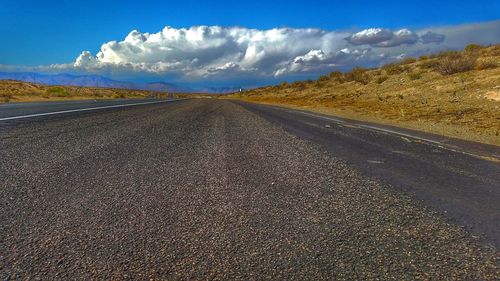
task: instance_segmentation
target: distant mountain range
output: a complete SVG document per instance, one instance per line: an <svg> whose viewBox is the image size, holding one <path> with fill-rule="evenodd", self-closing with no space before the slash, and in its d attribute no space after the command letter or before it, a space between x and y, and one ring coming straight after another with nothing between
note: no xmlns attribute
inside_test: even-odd
<svg viewBox="0 0 500 281"><path fill-rule="evenodd" d="M115 88L132 89L160 92L193 92L216 93L222 93L235 92L240 89L237 87L225 87L221 88L213 87L201 88L195 89L187 87L182 87L174 84L162 82L144 83L139 83L119 81L114 80L98 75L82 75L60 74L44 74L32 72L0 72L0 80L13 80L50 85L78 86L87 87Z"/></svg>

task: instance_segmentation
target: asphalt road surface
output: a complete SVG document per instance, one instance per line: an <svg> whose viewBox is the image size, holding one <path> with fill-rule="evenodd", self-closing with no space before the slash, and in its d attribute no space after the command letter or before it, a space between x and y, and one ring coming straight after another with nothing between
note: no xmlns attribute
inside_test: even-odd
<svg viewBox="0 0 500 281"><path fill-rule="evenodd" d="M65 113L71 113L83 111L93 111L98 109L102 110L116 108L121 108L138 105L139 104L152 104L168 102L168 100L142 99L116 99L106 100L100 99L102 100L85 100L69 101L47 102L32 102L8 103L0 104L0 121L5 121L17 119L21 119Z"/></svg>
<svg viewBox="0 0 500 281"><path fill-rule="evenodd" d="M97 279L243 279L247 280L278 279L344 279L367 280L373 279L498 280L500 166L494 159L497 147L470 144L471 150L464 151L402 135L283 109L210 99L196 99L11 119L17 113L12 109L0 124L0 278L7 280L28 279L52 280ZM33 108L19 115L38 114L44 110ZM60 106L57 111L65 111L68 107ZM490 151L493 158L483 159Z"/></svg>

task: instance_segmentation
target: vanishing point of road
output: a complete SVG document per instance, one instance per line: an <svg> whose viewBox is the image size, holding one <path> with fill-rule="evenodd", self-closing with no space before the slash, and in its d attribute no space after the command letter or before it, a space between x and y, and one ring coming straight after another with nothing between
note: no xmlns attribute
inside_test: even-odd
<svg viewBox="0 0 500 281"><path fill-rule="evenodd" d="M81 280L97 279L168 280L182 279L309 280L388 280L495 280L499 275L497 250L500 245L500 167L497 161L469 151L454 149L429 139L409 136L337 119L290 110L216 99L193 99L168 102L145 102L123 107L111 102L56 103L0 106L0 279ZM495 158L499 147L469 144Z"/></svg>

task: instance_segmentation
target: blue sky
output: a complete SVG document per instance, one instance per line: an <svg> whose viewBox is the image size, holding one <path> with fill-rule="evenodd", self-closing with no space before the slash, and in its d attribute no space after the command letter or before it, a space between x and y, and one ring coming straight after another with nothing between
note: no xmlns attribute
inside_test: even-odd
<svg viewBox="0 0 500 281"><path fill-rule="evenodd" d="M52 0L44 1L0 0L0 32L2 36L0 47L0 64L12 66L29 66L72 63L85 50L96 56L103 44L114 40L121 41L134 29L144 33L158 33L166 26L177 28L189 28L200 25L230 27L237 26L249 29L266 30L283 27L298 28L316 28L326 31L334 31L338 33L360 31L371 28L382 28L396 31L403 28L416 32L435 27L439 28L494 21L500 19L500 1L456 1L262 1L258 0L250 1L142 1L58 1ZM154 79L181 79L178 75L167 72L153 75L139 71L110 71L108 67L106 74L130 79L150 76ZM499 42L492 31L490 38L484 42ZM299 56L294 52L294 58L306 56L307 51ZM240 75L236 80L246 80ZM331 48L327 52L338 51ZM169 62L174 61L170 55ZM431 50L426 46L425 51ZM225 64L234 62L224 61Z"/></svg>

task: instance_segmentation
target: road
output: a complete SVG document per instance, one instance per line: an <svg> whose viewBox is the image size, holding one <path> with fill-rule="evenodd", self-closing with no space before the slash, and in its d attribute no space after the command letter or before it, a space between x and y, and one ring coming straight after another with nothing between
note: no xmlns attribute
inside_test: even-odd
<svg viewBox="0 0 500 281"><path fill-rule="evenodd" d="M5 121L17 119L22 119L52 115L57 115L63 113L70 113L84 111L93 111L98 109L102 110L107 109L128 107L140 104L151 104L169 102L166 100L144 99L114 99L108 100L103 99L99 100L84 100L68 101L46 102L34 102L8 103L0 104L0 121Z"/></svg>
<svg viewBox="0 0 500 281"><path fill-rule="evenodd" d="M196 99L3 120L0 124L0 276L4 279L273 279L473 279L494 280L498 277L499 197L500 168L498 163L474 156L479 151L496 154L495 147L474 146L474 155L461 153L437 144L399 135L326 119L320 116L271 107L211 99ZM18 116L14 109L2 118ZM41 113L39 108L22 114Z"/></svg>

